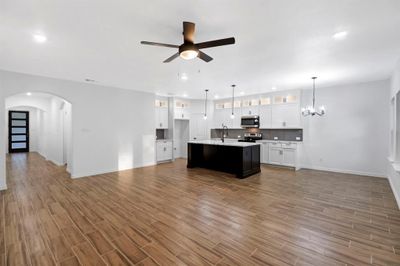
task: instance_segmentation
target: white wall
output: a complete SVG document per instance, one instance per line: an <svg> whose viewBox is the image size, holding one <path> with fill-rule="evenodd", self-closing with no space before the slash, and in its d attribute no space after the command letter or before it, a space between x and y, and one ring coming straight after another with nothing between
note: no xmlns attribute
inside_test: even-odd
<svg viewBox="0 0 400 266"><path fill-rule="evenodd" d="M29 92L41 92L53 94L63 98L72 104L72 166L71 173L72 177L79 177L108 172L155 164L155 116L154 101L155 97L153 94L96 85L35 76L5 71L0 71L0 139L5 139L4 112L5 112L4 103L6 97L19 93ZM5 184L5 168L4 151L0 155L0 186ZM0 150L4 150L6 141L0 141Z"/></svg>
<svg viewBox="0 0 400 266"><path fill-rule="evenodd" d="M301 163L302 167L307 168L326 170L376 176L387 177L387 158L389 150L388 138L389 132L389 105L390 81L377 81L373 82L326 88L316 89L316 105L324 105L326 109L326 115L322 117L303 117L303 132L304 136ZM302 107L311 103L312 90L304 90L302 96Z"/></svg>
<svg viewBox="0 0 400 266"><path fill-rule="evenodd" d="M392 144L392 148L394 152L391 158L388 158L387 163L389 182L390 180L391 187L396 198L398 206L400 207L400 172L395 170L394 166L396 163L399 168L400 164L400 155L399 157L400 152L398 143L400 139L400 131L397 131L397 135L395 140ZM399 60L391 78L391 98L396 96L400 90L400 60ZM396 128L400 128L396 121L400 120L399 118L400 114L396 111L393 118L391 114L389 117L394 120L391 125L396 133ZM390 104L390 100L388 100L388 105ZM397 102L399 101L394 101ZM398 106L397 109L398 111ZM396 118L397 115L397 120Z"/></svg>

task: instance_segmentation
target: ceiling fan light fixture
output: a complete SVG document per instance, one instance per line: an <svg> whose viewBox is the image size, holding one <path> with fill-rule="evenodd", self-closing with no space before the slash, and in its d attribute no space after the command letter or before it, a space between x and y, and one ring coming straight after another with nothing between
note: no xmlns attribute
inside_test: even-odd
<svg viewBox="0 0 400 266"><path fill-rule="evenodd" d="M192 50L188 50L184 51L180 53L180 57L186 60L190 60L196 58L198 55L198 51Z"/></svg>
<svg viewBox="0 0 400 266"><path fill-rule="evenodd" d="M180 57L186 60L190 60L196 58L198 55L199 54L199 50L196 48L194 44L183 44L179 49L179 53Z"/></svg>

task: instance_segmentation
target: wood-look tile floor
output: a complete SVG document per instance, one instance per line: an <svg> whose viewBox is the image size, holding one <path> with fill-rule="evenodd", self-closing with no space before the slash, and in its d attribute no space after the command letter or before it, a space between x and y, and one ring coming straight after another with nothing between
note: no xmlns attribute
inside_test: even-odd
<svg viewBox="0 0 400 266"><path fill-rule="evenodd" d="M25 154L16 154L7 157L8 190L0 193L0 265L133 265L351 265L400 265L400 213L396 206L389 184L386 179L304 170L296 172L284 169L263 167L261 173L241 180L230 175L203 169L187 169L185 159L172 163L72 180L62 167L56 167L35 153Z"/></svg>

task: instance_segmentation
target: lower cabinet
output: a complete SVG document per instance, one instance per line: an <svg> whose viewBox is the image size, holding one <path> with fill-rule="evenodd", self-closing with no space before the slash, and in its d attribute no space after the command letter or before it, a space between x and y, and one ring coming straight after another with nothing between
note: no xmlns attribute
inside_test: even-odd
<svg viewBox="0 0 400 266"><path fill-rule="evenodd" d="M298 143L287 142L275 141L271 141L267 142L261 142L261 162L267 164L287 166L294 167L298 170L298 154L299 150Z"/></svg>
<svg viewBox="0 0 400 266"><path fill-rule="evenodd" d="M267 163L265 164L269 163L269 143L267 142L262 142L261 145L261 163Z"/></svg>
<svg viewBox="0 0 400 266"><path fill-rule="evenodd" d="M173 151L172 145L172 141L168 140L164 140L166 141L157 141L156 144L156 158L157 162L172 160L172 149Z"/></svg>

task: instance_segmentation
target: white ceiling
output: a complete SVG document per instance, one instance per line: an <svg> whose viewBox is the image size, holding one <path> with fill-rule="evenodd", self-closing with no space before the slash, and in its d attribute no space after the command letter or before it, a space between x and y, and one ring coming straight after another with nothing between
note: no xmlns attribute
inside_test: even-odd
<svg viewBox="0 0 400 266"><path fill-rule="evenodd" d="M254 0L248 1L218 0L149 0L143 1L121 0L30 0L0 0L0 69L84 82L86 78L95 79L98 84L161 93L186 94L190 97L203 97L206 88L223 98L231 93L230 84L237 84L237 90L250 94L268 91L274 86L280 89L291 89L311 87L310 76L318 75L317 86L321 87L354 82L361 82L388 78L400 54L400 0ZM177 51L169 48L143 46L138 43L142 40L181 44L182 20L196 22L196 42L233 36L237 39L234 45L203 50L215 59L208 64L197 59L188 61L179 58L167 65L161 62ZM32 36L35 32L45 34L49 41L41 44L34 42ZM334 32L349 31L346 40L337 41L332 39ZM186 73L189 79L185 81L179 80L178 73Z"/></svg>

